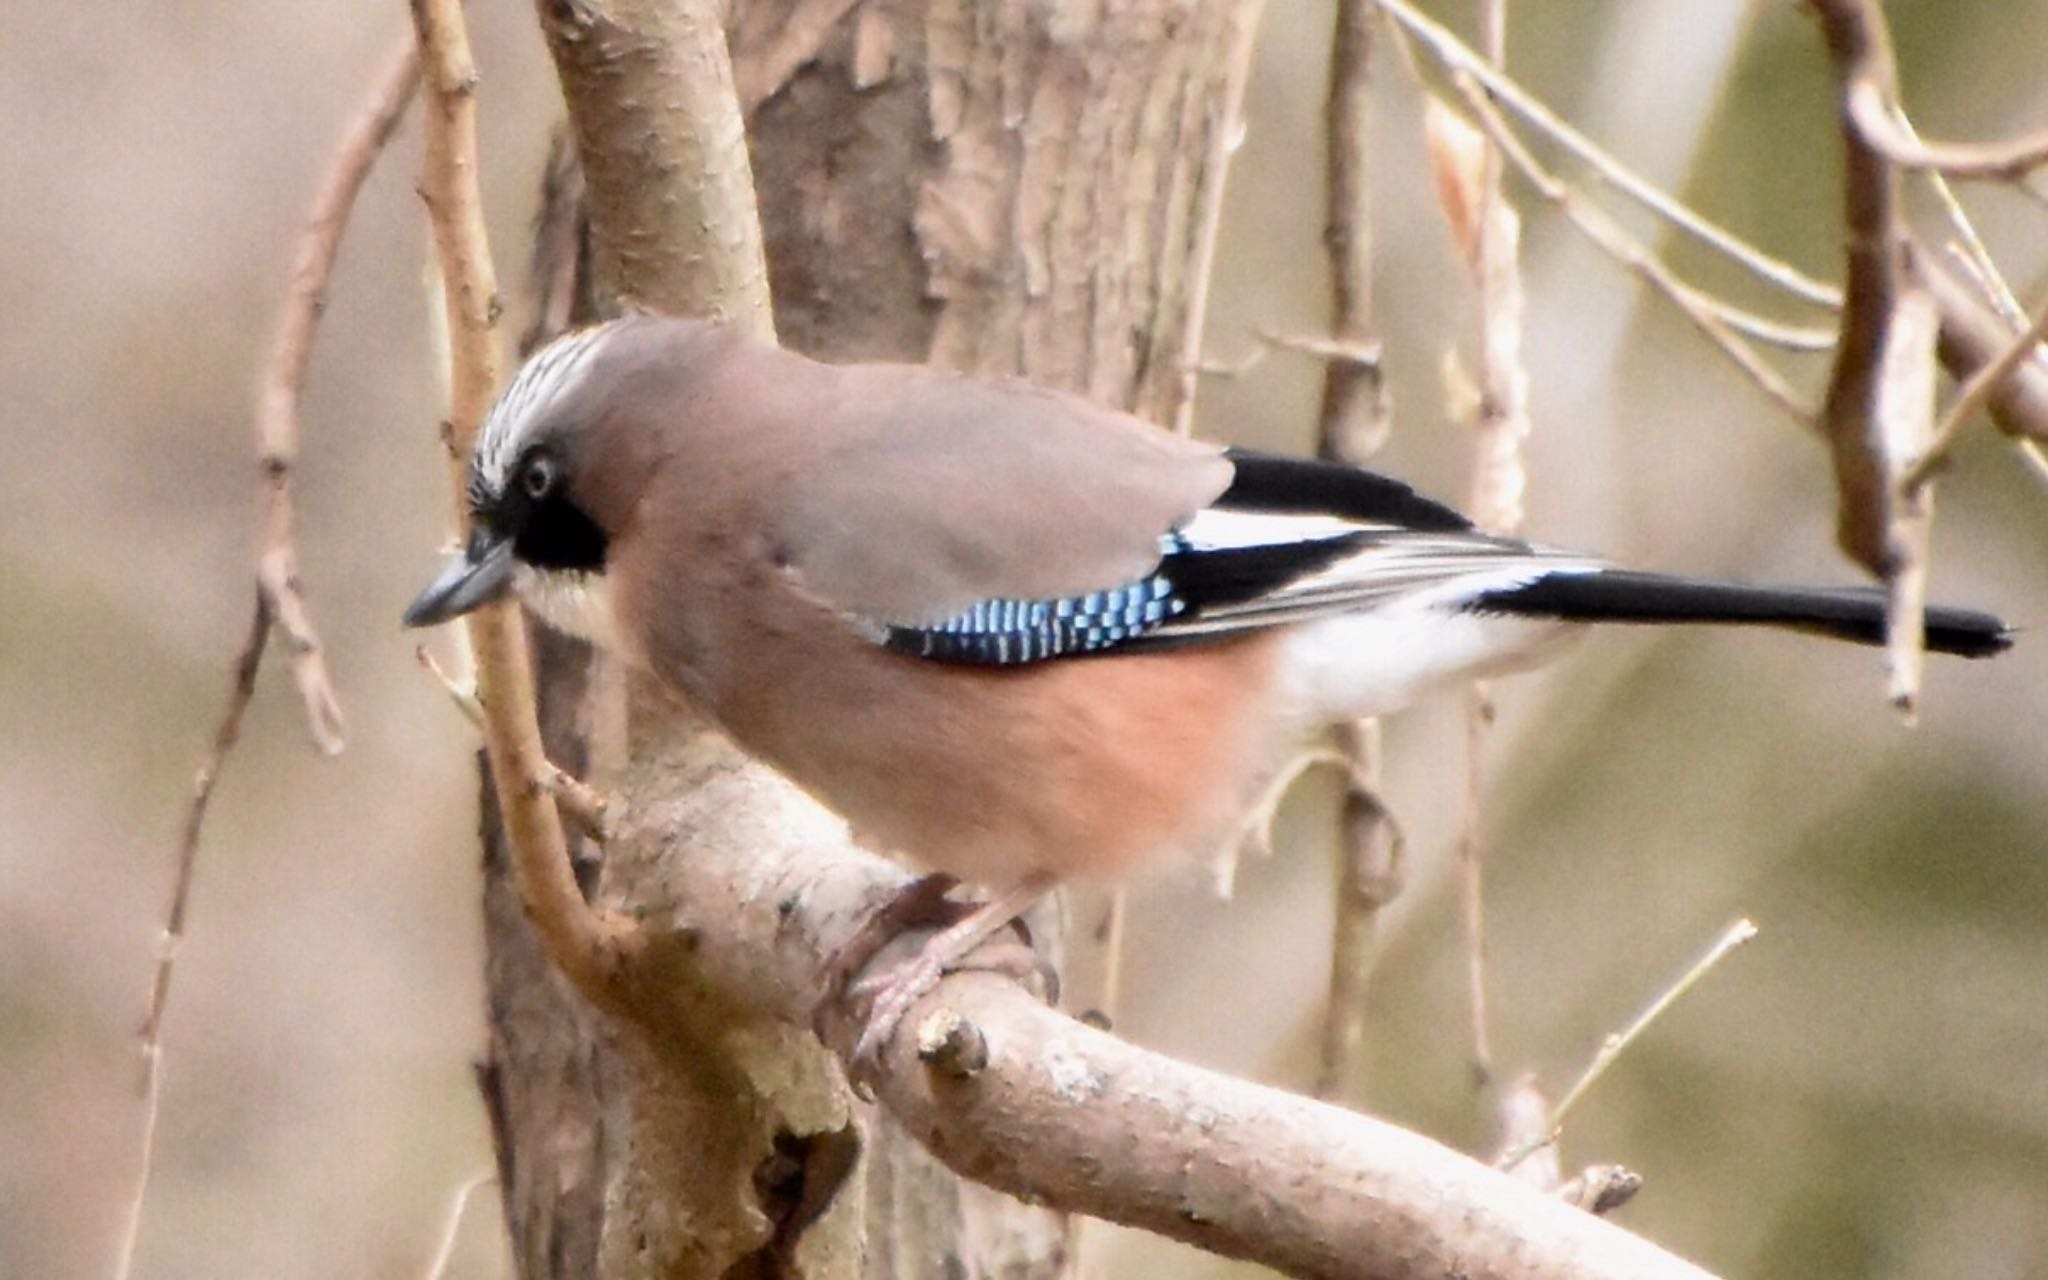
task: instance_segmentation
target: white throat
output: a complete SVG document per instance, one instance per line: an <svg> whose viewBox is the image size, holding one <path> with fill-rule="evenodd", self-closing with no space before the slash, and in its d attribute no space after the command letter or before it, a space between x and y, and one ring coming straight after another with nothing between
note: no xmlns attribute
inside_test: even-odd
<svg viewBox="0 0 2048 1280"><path fill-rule="evenodd" d="M600 572L542 571L521 563L515 570L515 588L524 603L548 625L627 659L637 661L636 652L627 644L615 610L612 589L608 578Z"/></svg>

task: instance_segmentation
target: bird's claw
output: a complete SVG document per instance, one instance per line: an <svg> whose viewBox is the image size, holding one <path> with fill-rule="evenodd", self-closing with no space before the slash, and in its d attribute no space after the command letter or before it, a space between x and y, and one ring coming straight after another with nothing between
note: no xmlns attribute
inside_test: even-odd
<svg viewBox="0 0 2048 1280"><path fill-rule="evenodd" d="M1048 1001L1058 1000L1059 982L1056 970L1032 945L1029 928L1021 918L1007 922L1016 939L987 939L963 955L951 955L939 944L944 934L927 940L914 956L843 987L842 999L851 1010L866 1002L865 1014L857 1014L861 1030L847 1058L848 1078L863 1098L872 1100L870 1082L880 1069L881 1056L913 1007L950 973L962 971L994 972L1038 988Z"/></svg>

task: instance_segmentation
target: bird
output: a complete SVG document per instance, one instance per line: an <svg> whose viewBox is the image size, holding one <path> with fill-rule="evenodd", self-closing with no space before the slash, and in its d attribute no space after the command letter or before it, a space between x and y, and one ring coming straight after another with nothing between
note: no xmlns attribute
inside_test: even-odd
<svg viewBox="0 0 2048 1280"><path fill-rule="evenodd" d="M965 881L988 898L954 914L911 961L876 981L856 1056L873 1054L942 974L1060 883L1115 880L1218 847L1309 735L1332 723L1397 711L1443 685L1530 668L1594 623L1755 624L1876 646L1885 640L1885 599L1873 588L1749 586L1641 571L1488 531L1399 481L1353 466L1196 442L1070 393L912 364L822 363L716 322L638 313L561 335L525 361L485 417L467 467L470 538L403 615L408 628L442 623L512 593L542 619L638 667L844 819L860 843L927 873L903 896L907 919ZM1936 606L1923 619L1928 650L1979 658L2007 649L2013 634L1995 615Z"/></svg>

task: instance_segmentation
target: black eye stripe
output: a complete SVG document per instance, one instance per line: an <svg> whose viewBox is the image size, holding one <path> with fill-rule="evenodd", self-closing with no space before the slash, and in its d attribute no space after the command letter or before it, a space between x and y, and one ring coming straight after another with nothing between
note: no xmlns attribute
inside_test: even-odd
<svg viewBox="0 0 2048 1280"><path fill-rule="evenodd" d="M608 551L608 541L603 532L589 516L558 492L527 506L515 537L515 555L535 568L587 572L602 571Z"/></svg>

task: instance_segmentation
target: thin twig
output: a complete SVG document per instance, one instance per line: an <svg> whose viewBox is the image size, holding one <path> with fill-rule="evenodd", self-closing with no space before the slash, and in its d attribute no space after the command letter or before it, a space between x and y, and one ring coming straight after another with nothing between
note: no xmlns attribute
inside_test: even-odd
<svg viewBox="0 0 2048 1280"><path fill-rule="evenodd" d="M170 900L159 938L145 1018L139 1033L143 1115L136 1181L126 1208L114 1272L115 1280L125 1280L131 1273L151 1175L162 1088L162 1030L176 957L184 935L200 837L222 767L238 741L244 716L253 695L272 620L268 598L259 590L256 594L249 629L234 663L229 696L207 757L195 777L191 799L180 834Z"/></svg>
<svg viewBox="0 0 2048 1280"><path fill-rule="evenodd" d="M1703 955L1620 1032L1606 1037L1585 1070L1551 1111L1549 1128L1553 1134L1561 1130L1570 1113L1621 1055L1659 1018L1680 999L1691 991L1733 950L1756 937L1759 931L1754 922L1745 917L1730 924Z"/></svg>
<svg viewBox="0 0 2048 1280"><path fill-rule="evenodd" d="M1757 926L1746 917L1731 923L1699 959L1632 1020L1622 1031L1607 1035L1584 1071L1551 1111L1545 1136L1540 1142L1528 1143L1507 1152L1496 1161L1496 1166L1508 1171L1535 1150L1556 1142L1570 1113L1621 1056L1641 1035L1680 999L1696 987L1730 952L1757 936Z"/></svg>
<svg viewBox="0 0 2048 1280"><path fill-rule="evenodd" d="M1338 0L1332 39L1330 83L1324 114L1327 185L1323 242L1330 266L1331 320L1327 345L1311 353L1327 356L1318 421L1318 454L1325 458L1360 466L1384 446L1391 419L1380 359L1380 341L1374 309L1370 174L1367 158L1374 14L1369 0Z"/></svg>
<svg viewBox="0 0 2048 1280"><path fill-rule="evenodd" d="M612 798L543 757L543 770L528 782L554 797L564 814L583 834L602 844L609 839L616 820ZM485 729L485 712L472 682L459 682L444 669L425 645L415 649L416 660L439 684L460 713L478 730Z"/></svg>
<svg viewBox="0 0 2048 1280"><path fill-rule="evenodd" d="M530 273L536 304L530 325L519 340L519 355L523 359L569 328L581 299L581 278L588 262L587 244L586 182L573 132L564 123L553 136L542 181L541 202L534 229L534 245L530 261Z"/></svg>
<svg viewBox="0 0 2048 1280"><path fill-rule="evenodd" d="M2044 451L2038 442L2030 439L2020 438L2015 441L2016 446L2031 475L2044 487L2048 487L2048 453Z"/></svg>
<svg viewBox="0 0 2048 1280"><path fill-rule="evenodd" d="M2004 304L1988 305L1982 296L1983 282L1972 285L1921 252L1916 257L1917 270L1934 293L1943 318L1939 354L1950 375L1965 382L2007 350L2017 331L2030 323L2024 311L2016 324L2003 318ZM2048 444L2048 361L2022 361L1990 391L1987 407L1995 424L2010 437Z"/></svg>
<svg viewBox="0 0 2048 1280"><path fill-rule="evenodd" d="M1484 908L1484 848L1482 843L1485 749L1488 728L1495 713L1487 682L1474 680L1466 697L1466 782L1457 835L1457 858L1461 873L1461 896L1465 949L1467 998L1472 1030L1472 1079L1475 1089L1484 1090L1493 1080L1494 1063L1491 1049L1487 995Z"/></svg>
<svg viewBox="0 0 2048 1280"><path fill-rule="evenodd" d="M1207 304L1221 224L1229 164L1244 136L1243 102L1256 46L1256 35L1265 0L1234 0L1226 20L1224 38L1228 42L1224 91L1217 109L1220 114L1209 143L1195 223L1195 244L1189 267L1189 286L1179 350L1180 367L1170 420L1171 428L1183 437L1192 433L1201 348L1207 317Z"/></svg>
<svg viewBox="0 0 2048 1280"><path fill-rule="evenodd" d="M1850 557L1881 577L1890 572L1889 524L1890 488L1877 413L1880 381L1905 269L1908 242L1897 170L1861 131L1847 102L1858 84L1874 83L1888 88L1895 76L1889 37L1875 0L1807 0L1819 17L1838 87L1840 130L1844 159L1843 213L1845 226L1846 283L1839 344L1821 413L1822 432L1833 459L1838 494L1837 541Z"/></svg>
<svg viewBox="0 0 2048 1280"><path fill-rule="evenodd" d="M162 1030L176 957L183 936L203 824L221 771L238 738L273 627L285 634L295 679L316 747L329 756L343 749L343 721L297 579L292 491L299 437L298 409L312 346L339 245L357 194L418 86L417 68L409 38L395 51L333 153L300 236L269 359L263 373L257 416L262 482L255 596L249 629L234 659L231 689L208 756L198 772L177 847L171 896L153 967L146 1015L139 1033L144 1107L136 1183L127 1206L114 1275L121 1280L131 1273L152 1167L162 1088Z"/></svg>
<svg viewBox="0 0 2048 1280"><path fill-rule="evenodd" d="M1240 821L1232 838L1226 842L1212 869L1213 888L1219 898L1228 899L1234 895L1237 868L1245 853L1264 859L1274 854L1272 833L1280 808L1296 782L1314 769L1328 767L1349 771L1352 760L1341 751L1325 747L1312 747L1298 752L1282 764Z"/></svg>
<svg viewBox="0 0 2048 1280"><path fill-rule="evenodd" d="M1877 393L1876 417L1886 470L1895 477L1927 455L1934 433L1939 318L1934 298L1913 269L1903 272L1890 326ZM1925 657L1925 617L1933 503L1932 487L1896 485L1888 500L1888 548L1886 642L1890 702L1910 721L1915 715Z"/></svg>
<svg viewBox="0 0 2048 1280"><path fill-rule="evenodd" d="M1178 351L1179 368L1167 421L1176 435L1192 435L1209 297L1231 163L1245 136L1244 101L1256 49L1256 38L1265 0L1236 0L1229 7L1221 38L1226 42L1224 86L1206 156L1194 219L1195 243L1189 264L1189 282ZM1127 888L1121 883L1110 888L1113 945L1122 945ZM1219 888L1233 883L1240 842L1233 839L1218 856L1216 875ZM1111 953L1106 959L1108 975L1121 981L1122 958ZM1112 1006L1104 1011L1114 1019L1117 1012Z"/></svg>
<svg viewBox="0 0 2048 1280"><path fill-rule="evenodd" d="M1938 171L1928 171L1925 175L1956 237L1949 247L1951 252L1979 286L1986 298L2007 322L2017 329L2025 326L2027 315L1993 259L1988 247L1956 195L1951 183ZM1899 126L1911 133L1910 121L1900 117Z"/></svg>
<svg viewBox="0 0 2048 1280"><path fill-rule="evenodd" d="M1945 464L1947 456L1963 429L1987 403L2008 377L2024 363L2037 357L2038 348L2048 340L2048 302L2044 302L2023 333L2018 334L1996 357L1972 374L1942 417L1925 452L1900 476L1898 487L1901 495L1916 493Z"/></svg>
<svg viewBox="0 0 2048 1280"><path fill-rule="evenodd" d="M1814 305L1831 308L1841 305L1841 291L1754 247L1656 187L1584 135L1442 25L1427 17L1405 0L1373 0L1445 68L1472 76L1499 103L1553 142L1588 165L1599 178L1691 236L1728 257L1758 277Z"/></svg>
<svg viewBox="0 0 2048 1280"><path fill-rule="evenodd" d="M417 61L409 39L393 49L367 100L337 148L315 198L294 257L288 289L261 384L257 420L263 489L257 577L270 603L271 618L286 639L294 676L316 745L326 754L337 754L343 746L343 718L324 666L321 645L300 589L295 546L292 489L298 454L300 404L312 347L342 235L363 182L407 108L418 86Z"/></svg>
<svg viewBox="0 0 2048 1280"><path fill-rule="evenodd" d="M1405 836L1381 793L1382 755L1379 719L1364 719L1340 729L1346 788L1340 813L1338 868L1327 999L1321 1029L1316 1096L1334 1101L1359 1092L1368 1045L1367 1001L1377 953L1377 926L1383 909L1399 895L1405 880Z"/></svg>
<svg viewBox="0 0 2048 1280"><path fill-rule="evenodd" d="M1771 323L1735 308L1680 280L1651 252L1598 207L1585 200L1534 157L1470 77L1453 76L1453 82L1482 129L1537 192L1556 207L1577 230L1679 310L1721 354L1730 360L1770 401L1795 421L1814 428L1819 415L1742 337L1738 328L1756 333ZM1778 344L1806 350L1809 336L1832 347L1835 335L1789 329L1778 336L1799 339Z"/></svg>
<svg viewBox="0 0 2048 1280"><path fill-rule="evenodd" d="M543 946L579 990L597 1004L612 1004L619 998L618 969L634 936L629 925L589 908L575 879L556 806L545 788L535 783L549 767L541 746L523 624L515 605L500 603L479 609L468 617L489 762L519 887ZM428 92L426 143L420 188L429 213L441 269L450 352L449 444L454 508L466 526L469 511L463 497L465 464L498 382L497 291L477 185L474 70L460 0L412 0L412 10Z"/></svg>
<svg viewBox="0 0 2048 1280"><path fill-rule="evenodd" d="M1519 264L1520 216L1504 199L1502 149L1432 95L1426 117L1430 158L1439 196L1476 286L1479 363L1477 395L1472 398L1474 439L1468 507L1478 527L1503 536L1514 533L1522 522L1527 478L1523 448L1531 431L1528 376L1522 357L1525 300ZM1464 910L1467 993L1471 1019L1473 1084L1482 1091L1492 1085L1494 1070L1487 995L1482 820L1486 739L1495 714L1486 682L1474 681L1466 696L1466 788L1457 844ZM1485 0L1478 11L1485 69L1497 73L1505 59L1505 0ZM1465 394L1455 381L1450 390L1455 400Z"/></svg>
<svg viewBox="0 0 2048 1280"><path fill-rule="evenodd" d="M2016 138L1992 142L1952 143L1921 140L1912 129L1901 126L1904 115L1893 94L1876 81L1864 79L1852 84L1845 103L1858 129L1872 146L1884 152L1891 164L1904 168L1933 171L1953 177L2015 180L2048 162L2048 129Z"/></svg>
<svg viewBox="0 0 2048 1280"><path fill-rule="evenodd" d="M1332 36L1330 85L1325 105L1326 210L1323 242L1329 260L1332 298L1329 339L1310 351L1326 361L1316 435L1319 458L1362 466L1387 442L1391 423L1374 308L1370 171L1367 158L1374 12L1368 0L1338 0ZM1338 741L1347 783L1341 813L1329 980L1320 1038L1317 1096L1334 1099L1360 1090L1367 1042L1366 1001L1374 963L1379 912L1400 892L1404 841L1381 795L1381 738L1378 720L1367 719L1342 727Z"/></svg>
<svg viewBox="0 0 2048 1280"><path fill-rule="evenodd" d="M497 1176L494 1169L486 1168L465 1181L457 1190L444 1217L435 1250L424 1273L425 1280L442 1280L452 1260L459 1238L459 1233L469 1205L476 1191L494 1182Z"/></svg>

